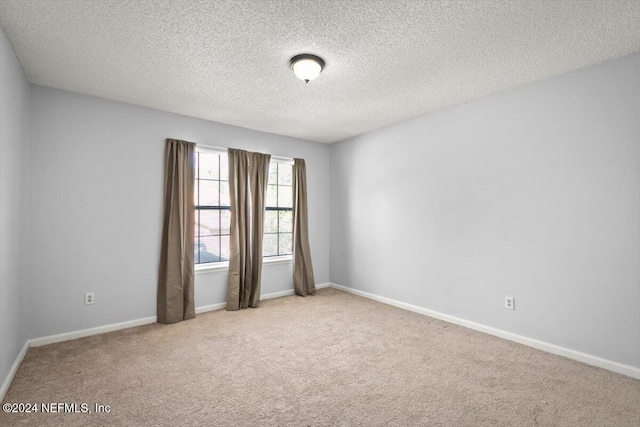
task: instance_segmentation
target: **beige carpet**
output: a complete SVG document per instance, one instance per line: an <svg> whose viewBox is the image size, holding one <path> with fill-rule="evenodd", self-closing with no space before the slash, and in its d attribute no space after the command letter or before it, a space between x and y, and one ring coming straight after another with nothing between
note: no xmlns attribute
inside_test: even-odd
<svg viewBox="0 0 640 427"><path fill-rule="evenodd" d="M70 402L111 405L111 413L72 414L0 414L0 425L90 425L153 426L158 425L285 426L640 426L640 381L460 327L331 289L323 289L314 298L287 297L263 302L260 308L234 312L218 311L200 315L194 320L166 326L156 324L30 349L6 397L5 402Z"/></svg>

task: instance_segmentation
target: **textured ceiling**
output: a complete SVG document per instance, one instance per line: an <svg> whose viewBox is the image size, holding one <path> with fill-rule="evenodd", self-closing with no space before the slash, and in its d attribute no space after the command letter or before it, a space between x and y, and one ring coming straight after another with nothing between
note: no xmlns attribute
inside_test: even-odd
<svg viewBox="0 0 640 427"><path fill-rule="evenodd" d="M595 1L304 1L74 1L0 0L0 22L31 82L38 84L299 138L330 143L437 110L640 50L640 1L609 0ZM324 57L327 66L318 79L306 85L290 72L288 60L296 54L309 52Z"/></svg>

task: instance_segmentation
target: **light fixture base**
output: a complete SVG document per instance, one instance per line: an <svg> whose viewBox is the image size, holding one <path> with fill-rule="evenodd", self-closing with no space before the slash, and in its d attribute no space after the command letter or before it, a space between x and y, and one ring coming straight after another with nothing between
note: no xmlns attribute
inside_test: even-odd
<svg viewBox="0 0 640 427"><path fill-rule="evenodd" d="M310 59L316 61L320 66L322 71L324 69L325 65L325 61L321 58L318 56L311 54L300 54L291 58L290 62L290 66L293 70L293 65L300 60L306 59Z"/></svg>

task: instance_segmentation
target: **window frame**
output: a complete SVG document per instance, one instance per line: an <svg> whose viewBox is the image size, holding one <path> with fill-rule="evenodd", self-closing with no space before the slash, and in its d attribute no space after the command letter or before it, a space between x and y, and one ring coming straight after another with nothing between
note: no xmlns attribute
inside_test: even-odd
<svg viewBox="0 0 640 427"><path fill-rule="evenodd" d="M230 211L230 205L222 205L221 188L223 182L228 182L228 176L223 180L221 174L222 164L220 156L227 154L223 151L206 150L198 149L196 145L194 160L194 170L197 165L197 173L194 177L194 191L198 196L197 204L194 200L194 221L197 226L197 236L194 235L195 241L199 249L201 240L200 229L200 216L202 211L218 211L218 235L210 235L213 237L218 237L218 257L222 259L222 238L231 235L222 233L222 211ZM199 158L200 154L214 155L218 156L218 175L217 179L203 179L199 178L200 168ZM210 181L217 182L218 186L217 190L218 200L218 205L200 205L200 187L201 181ZM194 249L194 266L213 266L226 263L228 266L228 261L216 261L204 263L199 263Z"/></svg>
<svg viewBox="0 0 640 427"><path fill-rule="evenodd" d="M267 212L277 212L277 221L276 232L263 232L263 236L270 235L276 235L276 247L277 255L271 255L263 256L263 260L276 257L292 257L293 251L293 162L283 162L273 161L269 163L274 163L278 165L278 170L276 173L276 184L270 184L267 180L267 192L270 185L276 185L276 193L275 198L276 202L276 206L268 206L267 203L268 197L265 197L265 221ZM280 184L279 164L286 164L291 166L291 184ZM291 254L280 254L280 234L291 234ZM291 212L291 230L283 232L280 231L280 212ZM280 201L280 188L289 188L291 192L291 207L282 207L278 206Z"/></svg>
<svg viewBox="0 0 640 427"><path fill-rule="evenodd" d="M206 263L195 263L195 255L194 257L194 269L196 274L208 273L212 272L228 270L229 266L229 261L218 261ZM293 254L287 255L279 255L263 256L263 265L291 264L293 259ZM195 153L201 153L221 155L227 155L226 149L196 145ZM272 156L269 163L281 163L288 164L293 166L294 162L293 159ZM230 206L220 206L211 209L224 210L230 210ZM196 216L201 208L197 207L201 205L194 204ZM194 175L195 185L199 185L199 177ZM279 208L283 210L286 209L292 211L292 208ZM218 181L222 181L220 175ZM293 239L293 228L291 231ZM197 160L194 155L194 162ZM265 205L265 212L268 210ZM194 222L198 219L194 217ZM228 183L228 175L226 180Z"/></svg>

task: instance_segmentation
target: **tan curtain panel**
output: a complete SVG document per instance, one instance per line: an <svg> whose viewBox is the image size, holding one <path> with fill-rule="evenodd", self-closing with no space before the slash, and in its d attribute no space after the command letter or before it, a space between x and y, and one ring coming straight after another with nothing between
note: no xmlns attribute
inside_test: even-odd
<svg viewBox="0 0 640 427"><path fill-rule="evenodd" d="M157 303L157 319L159 323L174 323L195 317L194 296L194 220L195 216L194 199L194 157L195 143L170 139L166 139L163 225Z"/></svg>
<svg viewBox="0 0 640 427"><path fill-rule="evenodd" d="M258 153L252 153L236 149L228 149L230 202L231 211L230 254L228 284L227 310L233 311L248 307L257 307L260 300L260 288L262 264L262 249L265 203L270 155Z"/></svg>
<svg viewBox="0 0 640 427"><path fill-rule="evenodd" d="M316 291L311 256L308 233L307 183L306 182L306 165L304 159L294 159L293 176L293 274L295 293L300 296L315 295Z"/></svg>

